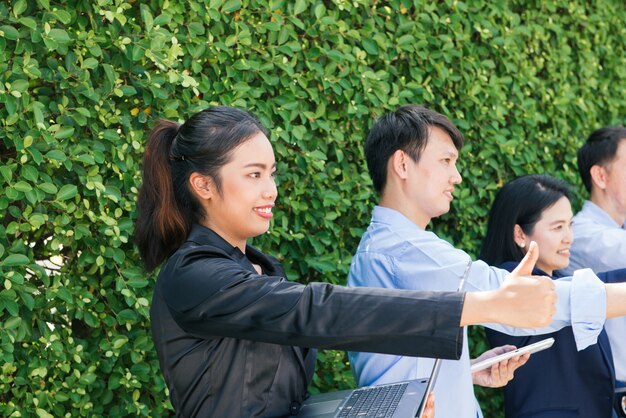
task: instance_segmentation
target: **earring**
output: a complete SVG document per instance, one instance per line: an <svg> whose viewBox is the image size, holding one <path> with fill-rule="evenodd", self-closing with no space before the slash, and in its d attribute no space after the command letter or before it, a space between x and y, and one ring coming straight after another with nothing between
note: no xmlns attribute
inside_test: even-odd
<svg viewBox="0 0 626 418"><path fill-rule="evenodd" d="M525 242L521 242L520 244L517 245L521 248L524 248L525 246Z"/></svg>

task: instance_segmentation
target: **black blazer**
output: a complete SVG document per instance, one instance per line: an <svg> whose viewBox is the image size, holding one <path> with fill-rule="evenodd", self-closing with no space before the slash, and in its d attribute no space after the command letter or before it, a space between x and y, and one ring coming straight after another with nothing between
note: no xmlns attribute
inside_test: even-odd
<svg viewBox="0 0 626 418"><path fill-rule="evenodd" d="M459 327L464 294L454 293L415 292L385 289L350 289L323 283L304 285L286 280L280 263L249 246L245 255L212 231L195 224L187 240L167 261L158 276L150 311L153 337L160 363L178 417L276 417L292 414L304 398L312 376L316 355L313 347L430 357L459 358L462 347L462 333ZM257 274L251 263L261 265L264 275Z"/></svg>
<svg viewBox="0 0 626 418"><path fill-rule="evenodd" d="M576 347L574 336L571 327L566 327L552 334L524 337L514 337L486 328L487 337L492 347L510 344L521 347L552 336L555 340L554 345L549 349L533 354L525 365L516 370L514 379L504 388L505 398L505 418L568 418L572 417L589 418L611 418L613 411L613 398L615 373L609 340L604 330L599 334L597 343L579 352ZM597 275L605 282L624 281L626 270ZM500 267L512 271L519 263L509 262ZM546 275L542 270L534 269L533 274Z"/></svg>

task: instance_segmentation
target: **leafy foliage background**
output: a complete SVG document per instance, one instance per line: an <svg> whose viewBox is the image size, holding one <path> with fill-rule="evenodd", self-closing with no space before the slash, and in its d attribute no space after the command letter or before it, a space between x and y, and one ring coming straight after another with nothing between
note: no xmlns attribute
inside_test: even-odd
<svg viewBox="0 0 626 418"><path fill-rule="evenodd" d="M270 233L254 241L257 246L283 259L291 280L344 282L351 257L376 201L363 161L362 141L374 118L405 103L423 103L451 117L467 138L461 162L464 179L451 214L435 222L435 231L476 255L490 202L501 183L523 173L550 173L571 181L582 191L575 169L575 151L590 131L603 125L626 122L626 4L620 0L483 1L271 0L28 1L12 0L0 3L0 355L0 416L164 416L172 413L150 336L148 310L154 276L143 273L132 240L135 199L140 177L140 159L147 132L158 117L180 121L213 103L249 108L270 128L279 166L279 210ZM321 352L313 392L355 384L341 352ZM485 416L501 416L501 394L478 390ZM479 329L471 331L474 351L486 348Z"/></svg>

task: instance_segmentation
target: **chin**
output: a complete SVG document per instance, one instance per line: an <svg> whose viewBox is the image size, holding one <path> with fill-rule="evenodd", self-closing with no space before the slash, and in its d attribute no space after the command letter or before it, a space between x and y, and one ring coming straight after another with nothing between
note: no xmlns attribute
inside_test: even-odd
<svg viewBox="0 0 626 418"><path fill-rule="evenodd" d="M261 235L269 231L269 224L268 226L264 228L260 228L254 231L253 231L249 234L250 238L253 238Z"/></svg>

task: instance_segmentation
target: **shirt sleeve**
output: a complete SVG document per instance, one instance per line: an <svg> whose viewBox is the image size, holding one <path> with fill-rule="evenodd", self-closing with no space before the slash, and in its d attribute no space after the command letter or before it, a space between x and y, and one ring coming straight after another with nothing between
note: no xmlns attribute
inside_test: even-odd
<svg viewBox="0 0 626 418"><path fill-rule="evenodd" d="M578 276L555 280L555 285L558 298L556 312L550 326L542 328L516 328L499 324L484 324L490 328L514 336L545 334L556 331L566 326L572 326L579 350L595 342L604 325L606 314L606 298L604 285L591 271ZM434 290L449 291L457 289L470 256L443 240L426 237L417 242L412 242L408 250L397 260L396 273L397 280L396 287L415 290ZM480 260L473 262L464 289L469 292L492 290L498 288L510 273L508 271L490 266Z"/></svg>
<svg viewBox="0 0 626 418"><path fill-rule="evenodd" d="M353 289L322 283L304 285L286 280L282 277L258 275L248 271L232 260L224 258L214 258L180 265L170 272L166 271L162 294L177 324L187 332L200 336L219 336L246 339L284 345L373 352L428 357L459 358L462 348L462 330L459 326L465 294L454 292L439 293L431 292L413 292L388 289Z"/></svg>

